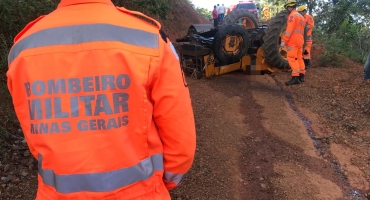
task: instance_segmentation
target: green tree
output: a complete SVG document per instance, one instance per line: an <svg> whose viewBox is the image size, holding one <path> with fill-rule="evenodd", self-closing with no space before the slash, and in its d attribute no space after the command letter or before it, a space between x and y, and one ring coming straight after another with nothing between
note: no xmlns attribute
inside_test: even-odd
<svg viewBox="0 0 370 200"><path fill-rule="evenodd" d="M212 19L212 12L204 8L203 8L198 7L194 9L205 18L208 19Z"/></svg>
<svg viewBox="0 0 370 200"><path fill-rule="evenodd" d="M360 62L364 62L368 53L370 53L370 44L369 40L370 26L369 28L370 18L368 14L370 11L370 1L366 0L329 0L327 1L319 1L314 11L316 12L315 23L318 30L320 30L317 35L322 37L321 42L327 46L336 46L336 51ZM335 40L337 44L332 43L328 45L328 37L331 40Z"/></svg>
<svg viewBox="0 0 370 200"><path fill-rule="evenodd" d="M370 11L370 0L298 0L298 5L306 5L309 13L313 15L315 20L314 38L314 42L323 43L328 51L325 55L328 61L333 60L332 57L336 55L340 56L344 55L360 62L364 62L368 53L370 53L370 18L368 14ZM264 5L270 7L270 15L273 16L278 12L282 10L285 2L284 0L262 0L260 2L261 12Z"/></svg>
<svg viewBox="0 0 370 200"><path fill-rule="evenodd" d="M185 0L185 1L195 9L195 5L193 4L191 0Z"/></svg>
<svg viewBox="0 0 370 200"><path fill-rule="evenodd" d="M260 16L264 16L263 11L262 11L264 7L269 7L270 17L272 17L276 15L277 13L281 12L284 8L283 6L285 2L284 0L260 0L258 4L257 5L259 6L259 10L258 11Z"/></svg>
<svg viewBox="0 0 370 200"><path fill-rule="evenodd" d="M157 18L166 19L167 17L168 12L170 9L170 7L168 3L169 0L112 0L113 3L117 6L122 6L128 9L140 11L140 12L145 13L151 14L157 17Z"/></svg>

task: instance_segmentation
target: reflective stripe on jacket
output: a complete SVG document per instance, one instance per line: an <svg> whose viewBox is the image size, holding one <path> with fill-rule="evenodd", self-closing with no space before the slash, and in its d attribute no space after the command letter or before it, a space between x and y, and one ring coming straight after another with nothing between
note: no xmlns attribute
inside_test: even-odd
<svg viewBox="0 0 370 200"><path fill-rule="evenodd" d="M282 43L286 45L284 46L290 47L288 46L302 47L304 43L304 30L306 22L304 17L296 10L293 10L289 15L287 20L288 20L285 34L282 39Z"/></svg>
<svg viewBox="0 0 370 200"><path fill-rule="evenodd" d="M19 33L9 54L8 87L12 96L15 110L31 152L38 159L39 173L38 199L170 199L168 190L177 186L189 169L193 161L195 150L195 127L189 92L183 77L176 52L170 41L158 32L161 27L159 23L137 12L115 7L110 0L62 0L55 11L32 22ZM141 15L154 23L154 25L138 18L132 15Z"/></svg>

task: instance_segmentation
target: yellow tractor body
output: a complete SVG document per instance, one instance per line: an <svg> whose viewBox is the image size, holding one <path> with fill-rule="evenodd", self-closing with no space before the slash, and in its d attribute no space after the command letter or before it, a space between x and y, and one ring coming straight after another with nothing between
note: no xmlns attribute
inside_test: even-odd
<svg viewBox="0 0 370 200"><path fill-rule="evenodd" d="M220 67L216 67L214 61L213 55L208 55L204 56L204 60L206 64L205 67L205 76L208 77L220 75L240 70L241 72L242 70L244 74L249 75L258 75L269 74L274 72L274 70L265 60L263 56L263 51L262 47L260 47L257 52L256 54L248 55L244 55L238 62L226 65Z"/></svg>

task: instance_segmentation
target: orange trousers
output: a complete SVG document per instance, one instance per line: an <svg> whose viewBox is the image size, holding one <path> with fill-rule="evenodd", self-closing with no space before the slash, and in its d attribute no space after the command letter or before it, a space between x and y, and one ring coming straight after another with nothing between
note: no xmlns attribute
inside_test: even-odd
<svg viewBox="0 0 370 200"><path fill-rule="evenodd" d="M306 49L308 53L309 54L303 55L303 59L307 59L310 60L311 58L311 52L312 40L310 41L306 41L305 51Z"/></svg>
<svg viewBox="0 0 370 200"><path fill-rule="evenodd" d="M305 74L305 66L302 55L303 55L303 49L302 47L288 46L287 49L288 50L287 54L288 62L292 70L292 76L298 76L301 74Z"/></svg>

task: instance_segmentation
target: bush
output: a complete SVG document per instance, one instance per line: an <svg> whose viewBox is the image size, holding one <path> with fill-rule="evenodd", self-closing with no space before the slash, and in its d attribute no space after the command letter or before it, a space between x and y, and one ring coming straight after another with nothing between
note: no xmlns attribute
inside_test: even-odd
<svg viewBox="0 0 370 200"><path fill-rule="evenodd" d="M153 15L158 18L166 20L165 19L167 18L167 14L170 9L170 7L168 3L168 0L113 0L113 3L117 6L122 6L126 8L131 10L135 10L146 14L150 14Z"/></svg>
<svg viewBox="0 0 370 200"><path fill-rule="evenodd" d="M346 56L357 62L364 64L366 60L367 56L370 52L370 29L360 24L351 24L348 20L344 20L342 24L340 25L338 30L334 33L326 33L317 29L313 30L314 41L317 43L323 44L328 51L320 57L321 62L332 61L329 59L335 59L331 62L340 64L342 57Z"/></svg>
<svg viewBox="0 0 370 200"><path fill-rule="evenodd" d="M31 21L35 19L41 15L47 14L54 10L57 4L53 1L49 0L32 0L34 1L26 0L0 0L0 11L1 15L0 22L1 25L0 30L0 71L2 72L6 71L7 65L7 57L9 50L13 44L13 40L16 35L20 31Z"/></svg>
<svg viewBox="0 0 370 200"><path fill-rule="evenodd" d="M338 53L330 51L326 51L325 53L321 55L318 59L320 66L325 67L344 67L343 63L344 57L344 56Z"/></svg>
<svg viewBox="0 0 370 200"><path fill-rule="evenodd" d="M324 54L321 55L318 59L320 66L326 67L330 66L335 67L343 67L344 54L345 44L342 39L339 39L334 35L327 37L323 37L326 39L322 41L319 42L323 44L324 44L326 50ZM320 36L318 40L322 39L320 38Z"/></svg>

